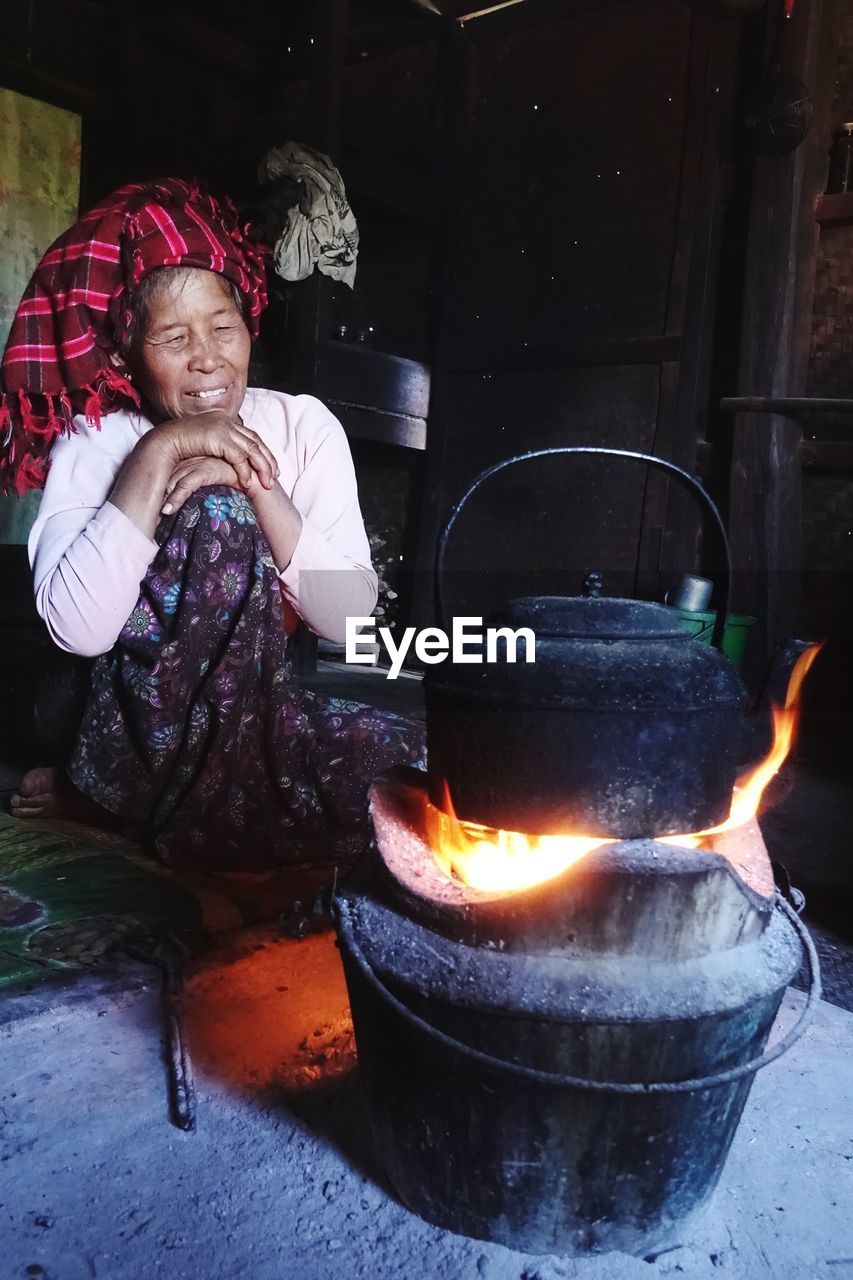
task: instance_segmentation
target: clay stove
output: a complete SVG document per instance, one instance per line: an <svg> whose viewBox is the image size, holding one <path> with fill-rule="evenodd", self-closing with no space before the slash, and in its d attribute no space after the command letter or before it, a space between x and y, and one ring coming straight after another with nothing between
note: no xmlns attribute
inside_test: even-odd
<svg viewBox="0 0 853 1280"><path fill-rule="evenodd" d="M784 990L800 963L800 949L789 919L775 905L769 861L756 823L719 837L715 852L641 840L603 844L557 877L520 892L475 891L441 869L430 841L430 807L423 780L414 772L375 784L371 798L377 855L338 901L339 930L359 1053L378 1150L400 1199L420 1216L448 1229L530 1251L575 1253L609 1248L642 1253L662 1246L705 1204L715 1187Z"/></svg>

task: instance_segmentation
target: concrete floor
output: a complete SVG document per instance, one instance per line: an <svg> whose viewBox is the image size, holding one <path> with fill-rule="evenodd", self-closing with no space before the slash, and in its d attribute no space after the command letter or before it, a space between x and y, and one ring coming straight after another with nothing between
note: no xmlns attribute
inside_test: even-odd
<svg viewBox="0 0 853 1280"><path fill-rule="evenodd" d="M195 1133L179 1132L168 1123L157 987L148 971L132 967L87 976L65 991L38 990L6 998L0 1038L0 1164L0 1275L55 1280L149 1280L158 1274L179 1280L285 1280L335 1280L342 1274L374 1280L610 1280L665 1276L793 1280L853 1276L853 1015L823 1002L805 1039L757 1078L714 1202L702 1221L672 1248L646 1260L615 1254L583 1259L533 1256L449 1234L422 1222L399 1205L384 1184L369 1133L357 1077L346 998L337 952L328 933L295 942L258 929L230 940L202 961L188 982L187 1007L198 1089L198 1123ZM789 992L779 1022L788 1026L803 998Z"/></svg>

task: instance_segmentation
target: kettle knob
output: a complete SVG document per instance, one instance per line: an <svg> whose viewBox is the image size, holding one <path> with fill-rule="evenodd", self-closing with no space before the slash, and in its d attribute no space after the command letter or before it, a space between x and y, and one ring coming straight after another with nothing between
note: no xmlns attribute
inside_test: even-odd
<svg viewBox="0 0 853 1280"><path fill-rule="evenodd" d="M583 581L583 595L587 598L599 598L603 587L603 578L601 573L593 570L587 573Z"/></svg>

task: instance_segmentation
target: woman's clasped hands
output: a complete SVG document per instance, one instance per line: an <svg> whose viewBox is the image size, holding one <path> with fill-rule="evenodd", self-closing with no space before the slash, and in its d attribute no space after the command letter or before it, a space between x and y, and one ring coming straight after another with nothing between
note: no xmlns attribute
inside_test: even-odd
<svg viewBox="0 0 853 1280"><path fill-rule="evenodd" d="M194 492L203 487L223 485L239 488L251 499L260 487L269 491L275 486L279 473L278 465L273 455L257 433L244 425L240 419L216 408L184 418L167 421L154 428L146 438L147 447L165 455L168 473L161 512L167 515L180 508Z"/></svg>

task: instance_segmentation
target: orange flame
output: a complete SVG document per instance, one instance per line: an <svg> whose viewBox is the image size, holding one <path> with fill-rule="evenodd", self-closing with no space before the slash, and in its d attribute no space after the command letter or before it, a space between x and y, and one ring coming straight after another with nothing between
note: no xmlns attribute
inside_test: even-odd
<svg viewBox="0 0 853 1280"><path fill-rule="evenodd" d="M487 892L518 891L555 878L588 853L614 840L609 837L577 835L532 835L506 830L497 830L456 818L446 782L441 810L427 803L427 835L436 860L447 876L455 875L470 887ZM799 718L799 699L802 683L821 647L815 644L799 656L790 677L783 707L773 707L774 743L768 755L756 768L736 782L729 815L724 823L695 834L659 836L658 842L692 848L698 847L706 838L743 825L757 813L763 792L790 752Z"/></svg>
<svg viewBox="0 0 853 1280"><path fill-rule="evenodd" d="M472 822L458 820L454 812L446 782L442 810L427 803L427 835L436 860L448 876L455 875L471 887L486 891L518 891L556 877L587 853L603 844L612 843L607 838L565 835L529 835L518 832L492 829Z"/></svg>
<svg viewBox="0 0 853 1280"><path fill-rule="evenodd" d="M734 788L730 813L725 822L698 834L707 836L720 833L742 825L757 813L765 788L778 772L788 755L793 744L800 713L800 695L802 684L822 646L814 645L802 653L795 664L788 682L784 706L772 708L774 731L774 741L769 753L752 772L739 779Z"/></svg>

